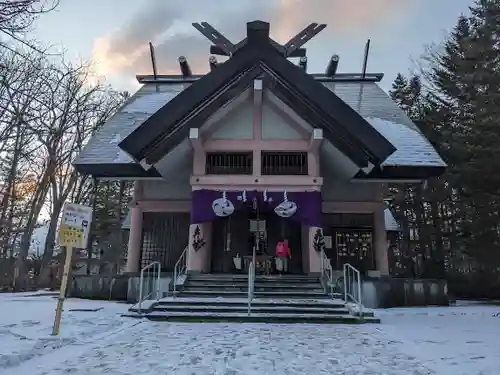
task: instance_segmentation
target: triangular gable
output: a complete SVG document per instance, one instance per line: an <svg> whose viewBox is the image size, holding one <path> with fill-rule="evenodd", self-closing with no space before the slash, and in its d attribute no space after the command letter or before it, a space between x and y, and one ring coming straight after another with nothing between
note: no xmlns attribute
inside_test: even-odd
<svg viewBox="0 0 500 375"><path fill-rule="evenodd" d="M279 50L271 45L269 37L269 23L266 31L262 32L262 23L258 22L257 30L252 30L253 23L248 23L248 35L246 43L226 62L200 79L168 103L118 145L138 161L146 160L147 164L154 164L181 142L188 137L189 128L198 128L220 107L252 85L254 79L263 78L266 88L270 90L301 116L312 124L323 129L325 138L332 142L341 151L360 167L364 167L371 163L378 166L395 150L394 146L390 143L353 109L303 70L286 59Z"/></svg>

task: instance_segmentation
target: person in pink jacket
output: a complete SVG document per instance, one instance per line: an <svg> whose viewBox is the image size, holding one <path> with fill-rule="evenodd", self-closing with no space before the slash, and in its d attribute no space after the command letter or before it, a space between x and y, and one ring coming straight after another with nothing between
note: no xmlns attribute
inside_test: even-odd
<svg viewBox="0 0 500 375"><path fill-rule="evenodd" d="M288 262L291 257L291 253L290 249L288 245L288 240L281 239L277 242L275 255L276 257L276 269L280 275L284 273L288 272Z"/></svg>

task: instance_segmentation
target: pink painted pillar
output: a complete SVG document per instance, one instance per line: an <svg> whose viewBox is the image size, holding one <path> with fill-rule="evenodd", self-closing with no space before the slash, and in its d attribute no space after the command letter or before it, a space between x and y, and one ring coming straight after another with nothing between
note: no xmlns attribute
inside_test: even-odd
<svg viewBox="0 0 500 375"><path fill-rule="evenodd" d="M142 209L136 206L130 208L131 212L131 219L129 237L128 245L127 258L126 271L128 272L135 273L140 271L140 252L142 244L142 230L143 216Z"/></svg>
<svg viewBox="0 0 500 375"><path fill-rule="evenodd" d="M314 238L316 233L318 229L322 231L322 228L313 226L310 226L308 231L309 259L308 257L309 265L309 274L321 274L321 254L317 252L314 248Z"/></svg>
<svg viewBox="0 0 500 375"><path fill-rule="evenodd" d="M381 205L380 209L374 212L374 247L376 268L380 273L380 275L389 275L388 248L387 234L385 226L385 218L384 211L385 207Z"/></svg>
<svg viewBox="0 0 500 375"><path fill-rule="evenodd" d="M136 204L142 197L142 185L140 181L135 181L134 194L130 209L131 218L127 254L126 272L135 273L140 272L140 256L142 244L143 218L143 213L141 208Z"/></svg>
<svg viewBox="0 0 500 375"><path fill-rule="evenodd" d="M204 223L202 224L191 224L189 230L189 241L187 257L187 271L194 273L206 273L210 272L211 268L211 223ZM197 251L193 248L193 239L194 233L197 227L200 229L200 238L204 239L205 243L203 247Z"/></svg>

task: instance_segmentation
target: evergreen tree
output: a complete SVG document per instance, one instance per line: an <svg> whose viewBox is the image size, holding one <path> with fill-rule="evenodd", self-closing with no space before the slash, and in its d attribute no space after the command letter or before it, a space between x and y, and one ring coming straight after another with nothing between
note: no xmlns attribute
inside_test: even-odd
<svg viewBox="0 0 500 375"><path fill-rule="evenodd" d="M443 51L432 59L430 81L433 91L430 98L432 103L442 108L441 113L446 113L447 122L440 131L445 136L446 145L443 149L449 165L449 182L452 187L451 195L458 201L459 209L455 218L457 239L456 244L461 256L469 256L477 275L482 274L492 280L498 280L498 267L500 263L500 245L498 221L500 209L500 126L498 119L500 92L500 81L498 41L500 36L500 0L478 0L472 8L470 17L462 16L443 47Z"/></svg>

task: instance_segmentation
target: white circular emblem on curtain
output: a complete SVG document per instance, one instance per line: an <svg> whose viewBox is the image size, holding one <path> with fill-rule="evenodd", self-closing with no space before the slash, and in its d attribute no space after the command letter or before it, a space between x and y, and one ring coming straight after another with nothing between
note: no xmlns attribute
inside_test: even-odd
<svg viewBox="0 0 500 375"><path fill-rule="evenodd" d="M298 208L296 203L292 201L284 201L278 205L274 210L277 215L281 217L286 218L290 217L295 214Z"/></svg>
<svg viewBox="0 0 500 375"><path fill-rule="evenodd" d="M234 211L234 206L232 202L227 199L221 198L219 198L214 200L212 204L212 208L216 216L221 217L225 217L231 215Z"/></svg>

